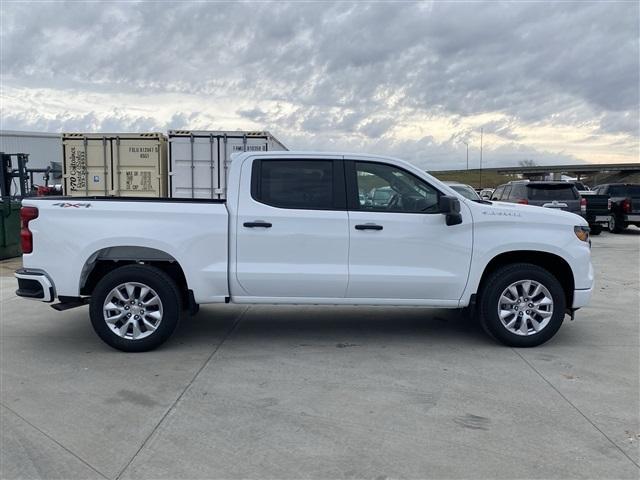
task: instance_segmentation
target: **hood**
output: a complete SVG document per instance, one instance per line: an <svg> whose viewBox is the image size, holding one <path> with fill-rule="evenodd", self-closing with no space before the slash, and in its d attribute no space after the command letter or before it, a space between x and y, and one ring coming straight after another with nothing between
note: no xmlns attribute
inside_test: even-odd
<svg viewBox="0 0 640 480"><path fill-rule="evenodd" d="M468 201L466 202L472 211L475 220L493 220L498 221L501 219L514 222L563 225L578 226L587 226L588 224L584 218L579 215L558 209L512 203L494 201L491 205Z"/></svg>

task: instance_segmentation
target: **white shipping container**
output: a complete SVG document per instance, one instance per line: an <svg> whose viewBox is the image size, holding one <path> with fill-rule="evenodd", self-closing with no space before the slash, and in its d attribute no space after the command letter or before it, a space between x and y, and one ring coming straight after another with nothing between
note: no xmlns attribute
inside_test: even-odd
<svg viewBox="0 0 640 480"><path fill-rule="evenodd" d="M167 146L166 137L159 133L86 134L80 133L65 133L62 137L63 151L64 193L73 196L104 196L167 197Z"/></svg>
<svg viewBox="0 0 640 480"><path fill-rule="evenodd" d="M268 132L230 131L204 131L170 130L168 135L169 139L169 188L172 198L183 198L220 199L226 198L226 182L228 165L231 160L231 153L246 151L259 151L288 150L284 145Z"/></svg>

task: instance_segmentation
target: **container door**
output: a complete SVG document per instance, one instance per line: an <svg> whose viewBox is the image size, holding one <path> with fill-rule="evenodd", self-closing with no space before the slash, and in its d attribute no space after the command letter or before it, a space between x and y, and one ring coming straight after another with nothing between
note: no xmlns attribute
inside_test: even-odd
<svg viewBox="0 0 640 480"><path fill-rule="evenodd" d="M218 178L219 172L218 139L213 136L176 136L170 138L171 162L171 196L175 198L193 198L212 199L219 198L219 182Z"/></svg>
<svg viewBox="0 0 640 480"><path fill-rule="evenodd" d="M64 157L64 168L65 194L72 196L103 196L110 195L112 190L111 167L111 142L105 138L95 138L77 137L79 138L64 139L63 145Z"/></svg>
<svg viewBox="0 0 640 480"><path fill-rule="evenodd" d="M162 184L165 180L161 173L162 153L159 140L154 137L138 137L115 137L112 141L115 174L113 195L127 197L160 197L163 191Z"/></svg>

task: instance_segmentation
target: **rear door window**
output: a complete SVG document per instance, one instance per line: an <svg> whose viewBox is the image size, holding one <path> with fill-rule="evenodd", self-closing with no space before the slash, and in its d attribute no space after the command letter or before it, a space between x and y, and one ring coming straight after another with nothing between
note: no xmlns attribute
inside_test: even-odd
<svg viewBox="0 0 640 480"><path fill-rule="evenodd" d="M564 185L558 184L543 185L545 184L535 184L533 185L527 185L528 191L528 196L529 200L536 201L571 200L576 200L580 197L577 191L571 184Z"/></svg>
<svg viewBox="0 0 640 480"><path fill-rule="evenodd" d="M252 195L255 200L275 207L297 209L336 209L336 203L334 172L334 162L330 160L269 160L254 161L254 166L252 182Z"/></svg>

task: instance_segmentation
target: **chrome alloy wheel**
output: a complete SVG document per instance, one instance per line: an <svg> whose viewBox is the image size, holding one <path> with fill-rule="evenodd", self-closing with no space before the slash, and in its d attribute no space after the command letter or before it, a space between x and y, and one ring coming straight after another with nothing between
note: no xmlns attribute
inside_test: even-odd
<svg viewBox="0 0 640 480"><path fill-rule="evenodd" d="M540 283L532 280L520 280L509 285L501 294L498 304L498 314L502 324L509 332L523 336L533 335L538 333L546 327L552 318L554 305L552 297L548 289Z"/></svg>
<svg viewBox="0 0 640 480"><path fill-rule="evenodd" d="M103 305L103 317L110 330L120 337L130 340L138 340L148 337L159 327L163 316L163 307L159 296L154 290L145 284L134 282L127 282L119 285L111 290L107 296Z"/></svg>

